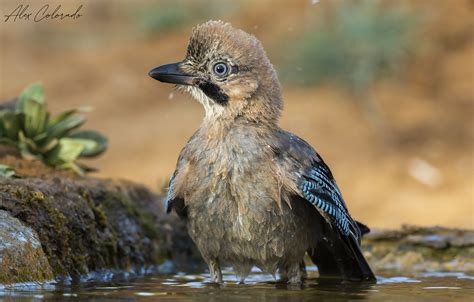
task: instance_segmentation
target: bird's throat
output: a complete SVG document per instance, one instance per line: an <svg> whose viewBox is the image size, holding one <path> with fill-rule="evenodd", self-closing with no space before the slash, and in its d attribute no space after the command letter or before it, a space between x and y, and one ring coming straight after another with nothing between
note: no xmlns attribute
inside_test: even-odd
<svg viewBox="0 0 474 302"><path fill-rule="evenodd" d="M204 94L213 100L218 104L223 106L227 105L229 100L229 96L223 92L221 88L217 85L208 81L203 81L198 84L198 86L204 93Z"/></svg>

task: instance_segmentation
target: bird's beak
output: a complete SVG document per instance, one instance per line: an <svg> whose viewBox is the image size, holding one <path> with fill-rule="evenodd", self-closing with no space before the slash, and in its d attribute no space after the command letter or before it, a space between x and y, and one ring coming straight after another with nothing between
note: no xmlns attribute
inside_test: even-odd
<svg viewBox="0 0 474 302"><path fill-rule="evenodd" d="M149 72L149 76L161 82L168 83L183 85L193 85L194 83L195 77L184 73L179 69L180 62L176 62L178 63L173 63L160 66L153 69Z"/></svg>

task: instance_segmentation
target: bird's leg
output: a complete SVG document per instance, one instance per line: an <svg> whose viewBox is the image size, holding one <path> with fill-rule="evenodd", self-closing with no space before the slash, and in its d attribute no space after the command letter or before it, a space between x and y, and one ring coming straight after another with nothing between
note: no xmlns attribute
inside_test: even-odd
<svg viewBox="0 0 474 302"><path fill-rule="evenodd" d="M303 271L301 268L301 264L299 263L295 263L288 265L287 270L288 283L293 284L300 284L302 283L303 275Z"/></svg>
<svg viewBox="0 0 474 302"><path fill-rule="evenodd" d="M239 284L244 284L245 280L245 279L250 273L252 266L252 264L250 263L241 263L237 265L234 265L234 267L233 267L235 272L239 279Z"/></svg>
<svg viewBox="0 0 474 302"><path fill-rule="evenodd" d="M220 265L218 259L211 259L207 261L207 262L209 269L212 283L222 283L222 273L220 267Z"/></svg>
<svg viewBox="0 0 474 302"><path fill-rule="evenodd" d="M282 282L286 283L288 281L287 266L285 265L280 265L278 271L279 277L278 282Z"/></svg>
<svg viewBox="0 0 474 302"><path fill-rule="evenodd" d="M296 282L300 284L303 280L307 278L307 275L306 266L303 259L299 265L299 273L297 272L295 267L291 265L281 265L279 268L279 278L278 282L282 282L295 283L289 278L293 277L294 279L301 278L300 282Z"/></svg>

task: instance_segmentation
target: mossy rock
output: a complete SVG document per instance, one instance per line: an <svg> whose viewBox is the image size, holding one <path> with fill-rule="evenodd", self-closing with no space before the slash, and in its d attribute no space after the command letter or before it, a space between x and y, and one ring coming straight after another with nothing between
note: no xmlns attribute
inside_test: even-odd
<svg viewBox="0 0 474 302"><path fill-rule="evenodd" d="M363 245L364 253L371 265L376 271L385 270L396 270L405 273L411 273L437 271L459 271L470 272L474 271L474 230L464 230L441 227L423 227L404 225L400 230L376 230L367 235L363 240Z"/></svg>
<svg viewBox="0 0 474 302"><path fill-rule="evenodd" d="M19 220L13 217L6 211L0 210L0 284L7 284L27 282L41 282L53 280L53 275L48 260L43 251L38 237L35 231L25 225Z"/></svg>
<svg viewBox="0 0 474 302"><path fill-rule="evenodd" d="M43 165L37 161L26 161L8 153L0 154L0 163L6 164L15 169L17 178L0 178L0 208L30 227L38 234L39 241L55 277L71 276L74 281L87 274L105 269L113 269L131 272L158 265L167 259L172 259L174 255L194 253L194 249L182 223L178 222L175 217L163 214L162 199L143 186L128 181L100 179L77 175L64 171L57 171ZM177 237L182 242L176 243Z"/></svg>

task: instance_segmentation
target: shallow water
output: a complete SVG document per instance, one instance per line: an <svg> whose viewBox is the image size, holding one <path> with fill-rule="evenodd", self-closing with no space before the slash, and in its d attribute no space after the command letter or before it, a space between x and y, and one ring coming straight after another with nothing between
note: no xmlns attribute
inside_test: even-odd
<svg viewBox="0 0 474 302"><path fill-rule="evenodd" d="M187 274L180 272L172 274L158 274L151 276L130 279L126 281L86 282L76 285L51 285L39 288L23 286L12 289L0 289L0 301L135 301L271 301L352 301L356 300L385 301L474 301L474 274L468 274L460 272L445 272L423 273L412 276L402 276L387 272L377 276L378 281L376 285L334 284L321 284L316 280L317 272L316 267L308 267L308 279L303 286L291 286L275 282L271 276L263 274L255 269L244 285L238 285L235 278L230 270L224 270L224 276L225 284L220 286L208 283L209 274L205 273L197 274Z"/></svg>

